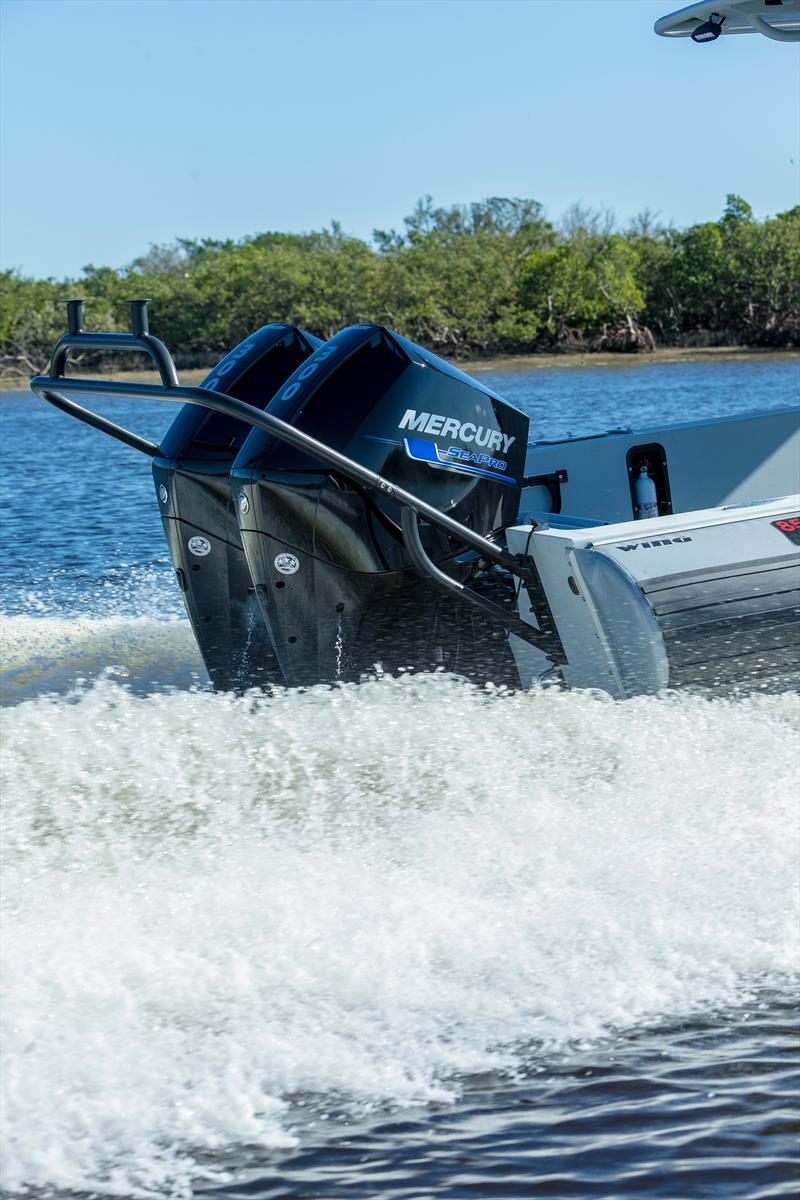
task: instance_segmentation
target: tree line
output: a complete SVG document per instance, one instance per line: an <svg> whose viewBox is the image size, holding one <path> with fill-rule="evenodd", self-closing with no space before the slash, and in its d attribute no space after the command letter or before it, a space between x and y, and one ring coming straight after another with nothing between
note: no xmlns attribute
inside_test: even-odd
<svg viewBox="0 0 800 1200"><path fill-rule="evenodd" d="M43 370L66 321L60 301L75 294L87 298L87 325L94 330L128 329L128 299L150 296L151 327L175 354L179 366L209 366L256 328L269 322L291 322L325 339L346 325L368 321L385 324L446 357L461 358L570 350L638 351L661 345L741 345L787 347L800 345L800 207L757 221L747 201L730 194L720 219L677 230L663 225L647 210L621 230L611 216L575 205L557 227L546 219L541 205L533 200L494 198L464 206L436 207L429 197L420 201L400 232L375 230L371 243L345 234L337 223L324 231L299 234L267 232L236 240L184 240L155 248L123 269L87 266L79 280L31 279L11 270L0 274L0 370L23 373Z"/></svg>

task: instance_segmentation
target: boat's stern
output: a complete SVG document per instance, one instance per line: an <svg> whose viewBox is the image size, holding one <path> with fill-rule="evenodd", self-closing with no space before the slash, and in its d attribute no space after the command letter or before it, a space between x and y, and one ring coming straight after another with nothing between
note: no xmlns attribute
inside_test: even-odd
<svg viewBox="0 0 800 1200"><path fill-rule="evenodd" d="M652 519L597 526L560 528L557 516L543 529L527 523L507 530L509 549L533 557L568 660L561 672L570 687L597 687L619 697L679 686L746 687L782 686L800 676L800 495L785 497ZM532 650L517 643L517 659L524 684L532 684L547 667ZM519 609L522 618L535 623L527 595L520 588Z"/></svg>

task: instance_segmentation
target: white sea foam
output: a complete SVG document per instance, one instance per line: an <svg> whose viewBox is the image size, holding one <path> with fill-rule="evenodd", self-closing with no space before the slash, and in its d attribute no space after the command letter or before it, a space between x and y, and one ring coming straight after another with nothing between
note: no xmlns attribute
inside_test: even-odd
<svg viewBox="0 0 800 1200"><path fill-rule="evenodd" d="M355 1106L416 1103L453 1096L459 1074L508 1067L549 1048L744 997L759 979L780 983L796 964L796 698L785 695L716 702L688 696L613 702L590 694L480 692L443 675L238 699L200 691L138 696L109 679L64 697L40 696L4 710L5 863L3 1157L7 1188L54 1186L122 1194L183 1193L225 1146L288 1144L301 1097L310 1094Z"/></svg>

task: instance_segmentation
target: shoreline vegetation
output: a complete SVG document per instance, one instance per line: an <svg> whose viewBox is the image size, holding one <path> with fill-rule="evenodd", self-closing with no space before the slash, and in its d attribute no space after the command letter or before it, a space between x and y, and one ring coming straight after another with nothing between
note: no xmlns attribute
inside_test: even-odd
<svg viewBox="0 0 800 1200"><path fill-rule="evenodd" d="M681 230L660 225L656 213L642 212L623 230L611 214L573 206L557 227L546 219L541 205L534 200L494 198L470 205L436 208L428 196L405 221L403 232L374 230L372 243L345 234L339 225L310 234L261 233L236 241L186 240L155 247L123 269L88 266L77 280L34 280L13 271L0 272L0 380L7 385L46 370L52 346L65 330L64 298L85 297L87 328L96 331L128 330L128 299L150 296L151 329L170 348L181 371L202 372L262 325L275 321L297 324L325 340L345 326L365 322L382 324L473 370L512 365L534 367L669 357L800 348L800 207L759 221L743 198L730 194L720 219ZM138 368L141 357L89 353L75 365L83 373Z"/></svg>
<svg viewBox="0 0 800 1200"><path fill-rule="evenodd" d="M647 352L633 355L608 352L568 351L558 354L508 355L476 359L452 359L453 364L468 373L478 375L484 372L547 369L573 369L605 367L613 369L686 361L752 361L760 359L800 361L800 350L733 346L708 347L659 347ZM69 373L90 378L157 384L161 381L155 370L73 370ZM26 390L31 375L8 373L0 377L0 393ZM180 370L181 385L196 386L211 372L215 363Z"/></svg>

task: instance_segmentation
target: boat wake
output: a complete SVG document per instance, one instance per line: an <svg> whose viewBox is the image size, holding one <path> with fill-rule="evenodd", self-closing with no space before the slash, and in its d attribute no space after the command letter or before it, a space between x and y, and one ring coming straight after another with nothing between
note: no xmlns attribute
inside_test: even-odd
<svg viewBox="0 0 800 1200"><path fill-rule="evenodd" d="M139 690L108 676L79 684L112 661L143 678L197 670L188 626L134 621L15 621L5 624L14 699L2 717L5 851L3 1156L6 1187L90 1190L116 1194L185 1194L203 1177L223 1178L220 1162L231 1147L288 1147L297 1137L309 1108L358 1114L455 1099L466 1076L524 1070L569 1046L573 1051L668 1018L750 1001L758 988L785 989L796 964L796 696L778 695L714 701L684 694L615 702L600 694L480 690L445 674L388 678L357 685L236 697L203 690Z"/></svg>

